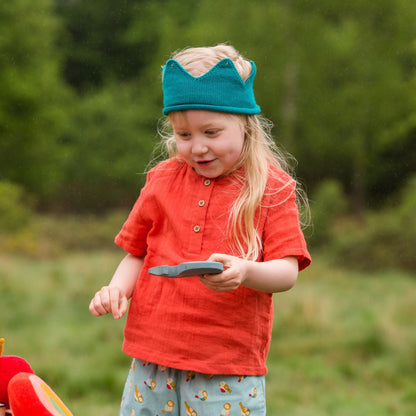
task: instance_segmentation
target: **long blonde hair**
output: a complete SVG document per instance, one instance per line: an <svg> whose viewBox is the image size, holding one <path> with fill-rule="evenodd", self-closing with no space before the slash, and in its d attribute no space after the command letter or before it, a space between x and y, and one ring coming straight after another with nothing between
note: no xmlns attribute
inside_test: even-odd
<svg viewBox="0 0 416 416"><path fill-rule="evenodd" d="M256 260L261 256L262 247L261 236L257 233L256 214L262 203L270 173L270 165L288 173L293 177L289 163L295 159L280 150L274 141L271 134L272 122L258 115L234 115L239 117L244 128L245 137L241 157L237 167L231 174L235 179L241 183L241 190L240 194L234 203L229 216L229 237L236 254L250 260ZM240 55L231 45L219 44L218 46L190 48L177 52L173 56L189 73L196 77L203 75L222 59L230 58L233 62L242 79L246 80L250 75L252 68L251 63ZM170 157L177 157L176 144L168 118L166 118L160 130L162 142ZM291 180L272 192L278 192L288 187L295 190L295 179ZM298 194L297 202L302 202L307 206L307 200L300 188L296 187ZM240 174L237 168L244 165L244 175Z"/></svg>

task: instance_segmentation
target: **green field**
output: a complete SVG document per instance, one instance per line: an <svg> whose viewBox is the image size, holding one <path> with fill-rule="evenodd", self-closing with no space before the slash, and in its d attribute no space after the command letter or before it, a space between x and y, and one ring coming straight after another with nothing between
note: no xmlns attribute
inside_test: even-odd
<svg viewBox="0 0 416 416"><path fill-rule="evenodd" d="M289 292L275 296L276 309L273 340L268 362L267 389L269 415L302 416L415 416L416 409L416 276L399 272L361 273L332 268L315 256L313 265L301 274L297 285ZM52 261L0 255L0 290L2 313L0 319L0 337L6 338L4 355L21 355L28 360L37 374L45 380L65 402L75 416L117 416L122 389L130 361L121 351L122 333L124 321L114 321L110 316L95 318L88 311L89 301L95 291L109 280L123 253L114 251L71 254Z"/></svg>

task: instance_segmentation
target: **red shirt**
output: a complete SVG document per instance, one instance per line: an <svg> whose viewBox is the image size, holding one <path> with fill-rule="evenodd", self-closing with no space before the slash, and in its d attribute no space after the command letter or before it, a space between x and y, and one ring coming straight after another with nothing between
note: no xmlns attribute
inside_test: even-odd
<svg viewBox="0 0 416 416"><path fill-rule="evenodd" d="M212 253L233 254L227 242L227 228L230 209L240 190L240 186L231 176L214 179L208 179L197 174L187 164L176 159L169 159L152 169L148 174L147 181L127 220L115 241L129 253L146 258L132 297L124 334L123 352L135 358L174 368L212 374L262 375L267 371L265 363L270 344L273 314L272 294L262 292L240 286L234 291L218 293L207 288L195 277L174 279L149 275L147 271L150 267L162 265L175 265L182 262L207 260ZM310 259L299 223L293 185L280 192L266 192L262 205L258 230L263 242L262 261L292 256L298 257L300 270L308 266ZM269 179L268 190L279 189L292 178L278 170L278 178Z"/></svg>

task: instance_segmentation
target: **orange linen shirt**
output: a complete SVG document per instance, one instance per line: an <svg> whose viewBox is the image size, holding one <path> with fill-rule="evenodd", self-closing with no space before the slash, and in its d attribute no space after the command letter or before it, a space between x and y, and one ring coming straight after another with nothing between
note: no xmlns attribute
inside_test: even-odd
<svg viewBox="0 0 416 416"><path fill-rule="evenodd" d="M273 315L272 294L262 292L240 286L234 291L218 293L206 288L196 277L182 278L168 278L149 275L148 268L161 265L175 265L182 262L207 260L212 253L234 254L228 243L227 228L230 209L240 190L240 185L232 176L210 179L198 175L184 162L177 159L169 159L152 169L148 174L147 181L127 220L115 241L129 253L146 258L131 300L124 335L123 351L132 357L177 369L188 370L209 374L263 375L267 372L265 363L270 344ZM261 262L293 255L298 258L300 270L307 267L311 261L299 223L293 185L278 193L272 191L280 188L291 179L287 174L276 170L278 178L270 179L260 212L258 231L262 238L263 248Z"/></svg>

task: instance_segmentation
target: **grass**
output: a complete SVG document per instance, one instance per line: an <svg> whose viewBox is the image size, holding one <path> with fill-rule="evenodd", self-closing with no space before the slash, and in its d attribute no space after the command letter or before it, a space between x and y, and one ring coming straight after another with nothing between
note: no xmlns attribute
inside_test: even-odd
<svg viewBox="0 0 416 416"><path fill-rule="evenodd" d="M414 276L391 272L369 275L329 269L323 261L317 260L311 268L302 274L296 287L286 294L276 296L276 319L273 343L269 357L269 373L268 377L269 397L278 399L269 400L270 415L367 415L416 415L416 335L414 321L416 314L416 281Z"/></svg>
<svg viewBox="0 0 416 416"><path fill-rule="evenodd" d="M273 339L268 361L267 390L268 414L272 416L352 416L412 416L416 414L416 276L396 271L368 274L331 268L323 259L315 258L312 267L301 273L298 283L291 291L275 296L275 318ZM95 291L109 280L122 255L121 252L92 251L80 254L72 253L52 259L31 259L26 257L0 255L0 286L2 313L0 317L0 337L6 338L4 355L21 355L31 364L36 373L50 385L76 416L117 416L122 390L130 361L121 351L122 336L124 321L114 321L110 316L95 318L89 314L88 304Z"/></svg>

